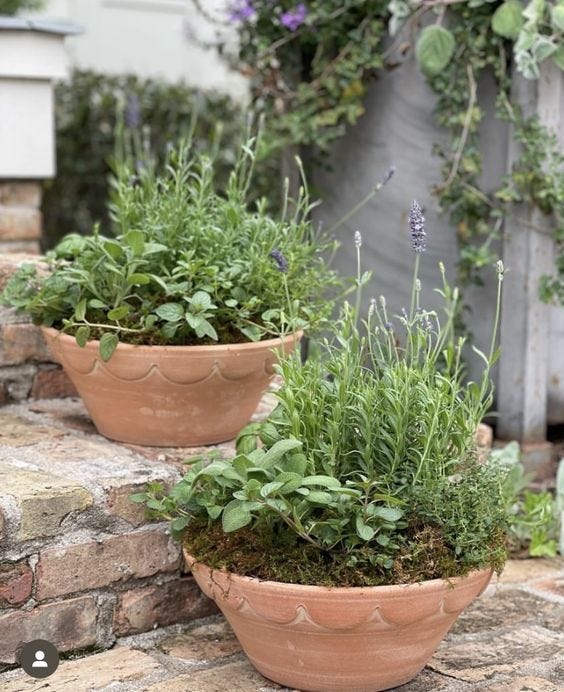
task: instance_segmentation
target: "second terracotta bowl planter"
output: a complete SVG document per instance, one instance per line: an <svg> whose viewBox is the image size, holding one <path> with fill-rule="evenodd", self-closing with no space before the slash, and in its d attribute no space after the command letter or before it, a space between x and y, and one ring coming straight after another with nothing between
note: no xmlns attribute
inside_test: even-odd
<svg viewBox="0 0 564 692"><path fill-rule="evenodd" d="M104 363L99 356L99 341L90 341L81 349L72 336L44 327L42 331L53 356L63 367L75 386L99 432L110 439L135 444L154 446L195 446L213 444L232 439L247 424L272 378L278 353L288 353L295 348L301 333L271 340L238 344L202 346L138 346L120 343L109 361Z"/></svg>
<svg viewBox="0 0 564 692"><path fill-rule="evenodd" d="M195 561L185 550L185 557L197 582L204 593L215 601L231 625L244 651L256 669L266 677L289 688L315 692L375 692L402 685L413 679L425 666L458 616L487 587L492 575L492 569L481 570L446 581L439 579L416 584L372 587L336 588L296 585L255 579L212 569Z"/></svg>

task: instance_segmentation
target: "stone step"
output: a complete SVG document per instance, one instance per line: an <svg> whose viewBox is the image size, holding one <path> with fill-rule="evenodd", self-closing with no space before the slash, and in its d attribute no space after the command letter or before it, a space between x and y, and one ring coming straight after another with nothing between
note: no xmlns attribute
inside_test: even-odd
<svg viewBox="0 0 564 692"><path fill-rule="evenodd" d="M49 639L63 652L94 647L104 649L113 645L117 637L143 632L159 626L201 618L215 612L215 608L201 593L184 567L179 547L169 536L167 523L146 520L142 506L131 503L128 496L143 489L148 481L159 481L169 486L182 476L186 460L215 448L225 457L233 453L234 442L198 449L148 448L114 443L97 434L79 399L32 400L0 408L0 670L15 664L18 643L39 638ZM264 415L272 406L272 395L267 393L256 415Z"/></svg>

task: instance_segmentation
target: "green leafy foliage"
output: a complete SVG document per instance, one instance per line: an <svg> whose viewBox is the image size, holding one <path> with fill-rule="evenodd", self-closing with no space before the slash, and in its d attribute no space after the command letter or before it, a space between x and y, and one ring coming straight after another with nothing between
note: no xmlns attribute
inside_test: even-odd
<svg viewBox="0 0 564 692"><path fill-rule="evenodd" d="M494 449L491 454L491 464L504 467L507 471L503 488L506 505L511 518L509 527L510 549L515 552L526 551L530 557L554 557L558 551L558 538L560 521L558 509L558 502L549 491L533 491L527 488L531 478L525 474L523 465L520 460L520 451L518 443L513 442L500 449Z"/></svg>
<svg viewBox="0 0 564 692"><path fill-rule="evenodd" d="M42 207L43 219L43 236L47 249L53 247L67 233L89 234L97 221L105 228L110 224L107 202L110 191L112 167L116 146L115 136L118 114L124 110L129 125L145 148L149 148L159 165L165 161L169 144L187 136L193 121L192 146L195 153L208 154L214 158L214 188L221 192L225 190L230 173L245 137L245 113L241 106L224 94L212 91L203 92L180 83L172 84L156 79L143 79L133 75L111 76L88 71L74 70L69 79L56 85L55 96L57 177L44 183ZM260 161L255 168L249 199L255 200L268 195L274 209L278 209L281 196L278 160ZM217 147L218 133L221 133L221 146Z"/></svg>
<svg viewBox="0 0 564 692"><path fill-rule="evenodd" d="M515 124L517 133L527 131L526 121L510 102L512 68L530 79L537 79L542 65L550 60L564 70L564 3L560 0L504 0L472 0L468 2L401 0L356 0L307 3L307 19L295 30L288 29L281 21L282 14L296 5L285 1L255 0L255 15L238 23L239 53L229 57L251 78L254 107L267 115L268 153L290 144L314 146L315 152L326 152L331 142L345 133L345 125L355 123L362 114L365 89L378 68L401 69L400 62L413 48L438 99L435 119L450 135L434 148L443 163L443 182L435 188L440 209L448 213L457 231L460 250L459 275L461 284L480 283L482 269L495 260L492 250L510 206L500 195L482 189L482 160L478 131L484 114L478 80L495 78L498 95L498 116ZM525 150L515 169L524 169L537 181L545 178L543 185L548 198L559 195L559 177L543 173L547 164L556 172L550 134L545 129L545 145L534 163ZM557 213L557 267L555 276L546 278L541 288L542 298L564 302L564 247ZM387 42L385 27L395 40ZM537 205L537 195L531 195L530 201ZM507 185L500 181L500 192Z"/></svg>
<svg viewBox="0 0 564 692"><path fill-rule="evenodd" d="M278 405L266 422L251 424L238 438L236 456L231 460L199 461L169 493L149 491L138 496L155 516L185 520L176 535L180 540L192 521L214 525L220 521L226 534L249 530L268 537L273 546L302 545L330 562L346 566L350 572L389 583L395 580L403 562L425 547L414 538L423 530L438 535L442 550L449 556L451 574L486 565L500 566L504 558L503 539L507 515L503 492L505 468L478 464L474 438L476 427L491 402L490 368L497 356L494 332L481 383L463 383L460 356L464 341L454 337L454 317L459 294L448 285L443 272L443 294L447 318L442 324L436 313L419 308L417 276L414 285L414 301L410 313L397 316L397 334L390 328L384 300L372 307L361 330L357 326L356 311L346 303L331 341L324 341L321 357L303 363L297 354L278 364L284 385L276 394ZM435 576L436 565L422 569L423 579Z"/></svg>
<svg viewBox="0 0 564 692"><path fill-rule="evenodd" d="M202 154L191 155L189 142L170 150L164 166L134 150L127 151L128 138L124 137L124 149L117 158L110 209L115 235L102 235L96 227L91 236L69 235L49 254L50 273L39 273L28 265L12 276L3 293L2 301L30 314L34 321L71 332L82 347L88 339L99 338L101 358L108 361L120 341L141 344L231 343L263 339L321 323L331 312L331 290L341 284L323 258L323 253L335 247L311 228L307 190L296 200L291 218L272 219L262 201L249 210L246 199L252 176L254 160L253 140L244 146L230 176L224 196L214 191L214 162ZM272 251L288 265L281 268L271 255Z"/></svg>
<svg viewBox="0 0 564 692"><path fill-rule="evenodd" d="M20 11L38 10L42 9L45 4L45 0L0 0L0 15L6 15L10 16L16 14Z"/></svg>
<svg viewBox="0 0 564 692"><path fill-rule="evenodd" d="M454 52L455 46L455 40L453 34L442 26L435 25L424 28L420 34L416 46L416 54L420 65L424 73L431 76L438 74L447 66Z"/></svg>
<svg viewBox="0 0 564 692"><path fill-rule="evenodd" d="M492 17L492 27L495 33L505 38L514 40L518 38L520 32L525 22L523 15L523 4L518 0L507 0L497 8Z"/></svg>

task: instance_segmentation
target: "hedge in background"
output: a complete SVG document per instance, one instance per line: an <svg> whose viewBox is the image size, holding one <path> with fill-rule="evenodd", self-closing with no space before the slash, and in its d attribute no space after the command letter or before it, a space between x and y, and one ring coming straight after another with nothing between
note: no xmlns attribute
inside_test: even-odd
<svg viewBox="0 0 564 692"><path fill-rule="evenodd" d="M117 114L123 107L127 127L138 129L141 136L160 159L164 155L167 145L188 132L195 110L198 114L193 142L196 151L213 151L217 125L223 130L217 154L217 185L220 190L244 137L246 118L243 108L227 96L214 92L205 93L182 84L168 84L158 80L142 79L134 75L108 76L86 71L75 71L70 81L59 84L56 89L57 177L45 183L43 204L44 224L44 249L51 247L68 232L90 233L94 223L100 221L103 229L108 232L108 207L110 164L114 150L114 139ZM258 197L268 192L276 204L280 185L277 161L259 164L253 194Z"/></svg>

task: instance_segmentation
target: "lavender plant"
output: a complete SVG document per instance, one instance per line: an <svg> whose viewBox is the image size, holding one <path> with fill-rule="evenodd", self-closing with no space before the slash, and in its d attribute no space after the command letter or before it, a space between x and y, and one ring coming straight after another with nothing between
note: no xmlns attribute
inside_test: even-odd
<svg viewBox="0 0 564 692"><path fill-rule="evenodd" d="M280 220L269 217L264 199L250 210L246 203L255 159L255 139L244 144L230 177L225 196L214 190L214 162L205 155L191 156L188 142L170 150L166 165L159 171L149 157L138 159L143 147L119 153L110 207L115 235L104 235L96 228L91 236L68 235L48 256L51 272L42 275L32 266L25 266L8 282L2 297L4 303L29 313L36 323L52 326L74 335L82 347L90 339L99 339L102 359L109 360L119 341L141 344L188 345L202 343L256 341L318 324L331 313L331 290L341 283L324 258L326 251L334 250L336 245L314 229L309 219L311 207L305 178L291 215L287 197ZM135 117L135 108L131 107L127 117Z"/></svg>
<svg viewBox="0 0 564 692"><path fill-rule="evenodd" d="M421 306L418 267L426 236L421 208L414 202L410 215L411 238L415 257L412 303L398 315L389 316L385 297L373 301L360 327L356 309L345 302L332 339L323 341L322 357L302 363L297 354L278 365L284 384L277 394L278 406L264 423L251 425L239 435L235 459L197 463L167 496L157 486L137 497L159 515L173 520L173 528L197 558L214 565L260 577L306 583L364 585L453 576L477 567L502 565L507 514L503 493L505 470L499 465L479 465L475 441L475 429L493 400L489 372L497 357L496 340L503 266L498 263L498 311L487 355L476 349L485 365L479 382L464 382L461 357L465 339L456 337L453 329L459 293L448 285L442 264L441 271L445 318ZM357 231L354 240L359 257L362 238Z"/></svg>

